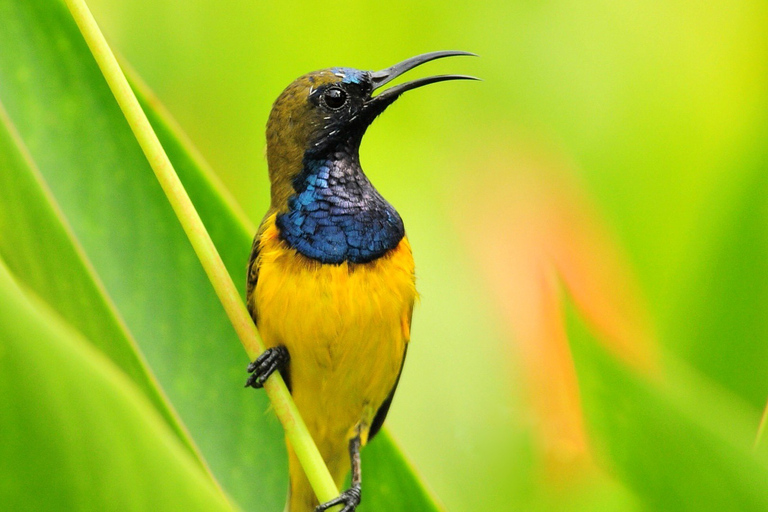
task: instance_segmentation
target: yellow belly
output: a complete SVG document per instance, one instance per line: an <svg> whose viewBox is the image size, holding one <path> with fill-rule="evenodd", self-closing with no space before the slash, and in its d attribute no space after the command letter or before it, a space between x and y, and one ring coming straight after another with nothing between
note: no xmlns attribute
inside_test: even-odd
<svg viewBox="0 0 768 512"><path fill-rule="evenodd" d="M378 260L364 264L324 265L300 255L281 241L273 217L267 219L260 238L257 285L250 298L257 317L259 330L267 346L286 345L291 357L289 369L293 397L319 448L329 456L354 435L356 428L360 427L365 438L373 417L394 386L399 372L410 333L410 317L416 296L413 259L408 241L404 238L397 247Z"/></svg>

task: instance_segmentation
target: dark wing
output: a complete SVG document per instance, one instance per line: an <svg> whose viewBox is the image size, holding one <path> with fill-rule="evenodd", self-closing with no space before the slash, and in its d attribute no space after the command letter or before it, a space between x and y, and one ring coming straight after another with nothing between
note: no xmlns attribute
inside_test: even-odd
<svg viewBox="0 0 768 512"><path fill-rule="evenodd" d="M258 326L258 322L256 314L255 296L254 293L255 291L259 273L259 264L258 260L261 230L258 231L253 241L252 248L247 269L246 303L249 312L256 326Z"/></svg>
<svg viewBox="0 0 768 512"><path fill-rule="evenodd" d="M385 420L392 402L401 375L407 352L407 344L404 350L401 366L395 384L387 397L378 410L371 424L368 436L369 443L379 431L381 428Z"/></svg>
<svg viewBox="0 0 768 512"><path fill-rule="evenodd" d="M254 239L247 269L246 304L254 323L258 327L258 321L256 307L256 300L255 291L258 280L260 263L259 258L259 253L261 236L265 226L263 221ZM290 364L280 370L280 372L289 390L291 390L290 377ZM265 219L269 217L269 211Z"/></svg>
<svg viewBox="0 0 768 512"><path fill-rule="evenodd" d="M247 271L246 304L249 312L256 326L258 327L258 321L256 312L255 293L256 285L258 280L260 263L259 258L260 243L262 235L266 228L267 220L273 212L270 209L262 220L253 240Z"/></svg>
<svg viewBox="0 0 768 512"><path fill-rule="evenodd" d="M400 369L396 380L392 389L387 397L378 410L372 422L368 436L368 441L372 440L381 428L386 418L401 376L408 349L408 343L405 344ZM414 305L412 301L408 314L408 322L409 330L411 325L413 309Z"/></svg>

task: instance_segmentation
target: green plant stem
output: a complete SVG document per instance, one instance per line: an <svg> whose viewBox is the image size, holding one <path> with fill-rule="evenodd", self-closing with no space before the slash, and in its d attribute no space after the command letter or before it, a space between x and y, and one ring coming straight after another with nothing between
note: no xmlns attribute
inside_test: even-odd
<svg viewBox="0 0 768 512"><path fill-rule="evenodd" d="M212 241L121 69L84 0L65 0L68 7L144 153L193 247L250 359L254 359L265 349L256 329ZM321 502L328 501L338 496L338 490L293 401L281 376L276 372L266 381L264 388L295 452L302 465L315 492Z"/></svg>

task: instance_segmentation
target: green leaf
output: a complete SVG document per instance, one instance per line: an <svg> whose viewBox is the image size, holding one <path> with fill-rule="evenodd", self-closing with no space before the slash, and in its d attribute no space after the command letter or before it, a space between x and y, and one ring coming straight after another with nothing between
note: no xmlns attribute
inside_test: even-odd
<svg viewBox="0 0 768 512"><path fill-rule="evenodd" d="M768 496L765 492L765 483L768 479L768 461L764 453L752 454L751 447L757 423L748 407L670 356L665 358L665 378L650 378L639 375L603 350L574 314L569 315L569 333L580 384L582 399L593 443L606 465L653 510L768 510Z"/></svg>
<svg viewBox="0 0 768 512"><path fill-rule="evenodd" d="M103 282L103 300L112 303L132 335L151 369L220 483L242 505L255 510L278 510L283 506L287 485L287 466L281 428L270 413L264 394L243 389L246 357L191 248L66 9L58 0L0 1L0 16L5 22L0 34L0 47L12 49L0 53L0 99L40 174L42 183L60 209L60 225L70 225L70 237L59 241L79 245L92 268L97 290ZM243 283L252 230L245 227L195 156L180 142L166 122L150 106L149 115L236 283ZM376 467L376 478L367 478L363 511L385 500L395 510L435 510L430 499L389 438L381 437L366 454L367 467ZM48 255L32 244L27 254L42 261L18 269L23 274L33 267L51 273ZM79 272L77 261L70 257L66 273ZM99 343L110 343L111 337L99 334ZM101 346L111 356L112 347ZM125 342L117 336L113 343Z"/></svg>
<svg viewBox="0 0 768 512"><path fill-rule="evenodd" d="M36 297L23 291L13 279L4 263L0 261L0 336L3 342L0 348L0 426L4 441L0 446L0 492L4 508L11 510L232 510L231 506L170 429L140 389L116 366Z"/></svg>
<svg viewBox="0 0 768 512"><path fill-rule="evenodd" d="M733 163L730 176L736 190L730 194L722 194L714 210L720 211L721 219L702 221L698 227L700 242L689 248L689 266L683 270L676 314L669 317L668 337L676 341L674 348L700 370L741 396L757 409L762 409L768 396L768 343L768 317L761 306L768 303L768 204L765 200L768 189L768 137L762 136L757 150L746 159L740 159Z"/></svg>
<svg viewBox="0 0 768 512"><path fill-rule="evenodd" d="M62 316L89 339L129 375L150 399L183 441L197 457L196 451L174 412L169 406L137 350L135 342L104 290L91 265L42 179L39 172L0 104L0 181L0 252L10 269Z"/></svg>
<svg viewBox="0 0 768 512"><path fill-rule="evenodd" d="M364 506L360 505L360 510L384 511L409 510L441 510L442 506L438 504L428 491L415 477L415 472L403 455L396 447L391 437L386 431L382 431L362 453L362 462L365 473L364 487L365 491Z"/></svg>

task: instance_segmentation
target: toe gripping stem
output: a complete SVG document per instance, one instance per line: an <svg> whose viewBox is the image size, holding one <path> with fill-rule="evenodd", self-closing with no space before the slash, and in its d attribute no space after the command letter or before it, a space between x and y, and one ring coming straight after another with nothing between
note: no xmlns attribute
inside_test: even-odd
<svg viewBox="0 0 768 512"><path fill-rule="evenodd" d="M361 439L359 433L349 441L349 448L352 470L352 484L351 488L344 491L336 498L320 505L316 507L315 512L322 512L336 505L344 505L340 512L354 512L361 501L361 461L360 457Z"/></svg>
<svg viewBox="0 0 768 512"><path fill-rule="evenodd" d="M284 368L290 359L289 353L286 347L281 345L267 349L254 361L248 365L247 371L252 374L248 378L245 387L262 388L264 383L273 372Z"/></svg>

